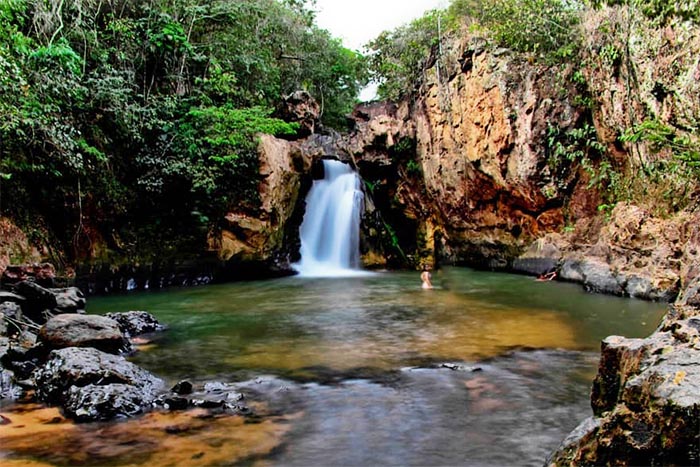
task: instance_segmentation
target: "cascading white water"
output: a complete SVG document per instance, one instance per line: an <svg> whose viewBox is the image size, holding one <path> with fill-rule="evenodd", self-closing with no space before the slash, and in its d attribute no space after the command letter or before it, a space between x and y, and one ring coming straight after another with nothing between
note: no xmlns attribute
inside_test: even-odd
<svg viewBox="0 0 700 467"><path fill-rule="evenodd" d="M320 180L315 180L306 199L306 212L300 229L301 247L301 261L293 266L301 275L311 277L331 277L352 275L358 273L359 263L359 238L360 216L363 200L359 177L349 165L333 160L323 160L324 178Z"/></svg>

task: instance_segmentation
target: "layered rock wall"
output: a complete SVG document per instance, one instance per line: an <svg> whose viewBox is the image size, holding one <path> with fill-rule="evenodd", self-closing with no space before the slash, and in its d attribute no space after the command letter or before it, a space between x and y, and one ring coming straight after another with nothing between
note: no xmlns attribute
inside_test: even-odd
<svg viewBox="0 0 700 467"><path fill-rule="evenodd" d="M355 113L356 131L348 138L347 151L353 154L362 176L374 183L389 185L385 190L394 200L395 207L417 222L419 235L416 243L435 244L433 251L416 251L433 263L435 254L443 261L502 268L535 238L563 227L568 203L580 175L575 167L556 174L549 163L548 135L551 128L564 132L579 125L586 111L571 104L576 88L565 79L570 69L536 65L509 51L489 48L482 39L466 37L451 42L440 59L425 72L425 81L417 97L393 107L377 104L358 108ZM581 212L593 213L594 205L579 202L576 207ZM392 171L400 175L395 180L387 173ZM434 237L424 238L429 231Z"/></svg>

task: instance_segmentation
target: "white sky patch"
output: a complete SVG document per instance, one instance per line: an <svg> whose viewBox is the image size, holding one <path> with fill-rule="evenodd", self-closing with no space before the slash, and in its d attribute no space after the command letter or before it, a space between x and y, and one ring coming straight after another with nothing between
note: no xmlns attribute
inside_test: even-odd
<svg viewBox="0 0 700 467"><path fill-rule="evenodd" d="M348 48L362 52L362 47L368 42L376 37L384 30L390 30L421 16L425 11L439 7L443 8L448 6L448 0L317 0L315 9L317 13L317 24L322 28L329 30L333 36L342 38L344 45Z"/></svg>
<svg viewBox="0 0 700 467"><path fill-rule="evenodd" d="M449 0L316 0L316 22L320 27L328 30L334 36L342 39L345 46L350 49L362 52L365 45L385 30L391 30L421 16L428 10L438 8L447 8ZM370 83L360 94L359 99L366 102L376 98L377 84Z"/></svg>

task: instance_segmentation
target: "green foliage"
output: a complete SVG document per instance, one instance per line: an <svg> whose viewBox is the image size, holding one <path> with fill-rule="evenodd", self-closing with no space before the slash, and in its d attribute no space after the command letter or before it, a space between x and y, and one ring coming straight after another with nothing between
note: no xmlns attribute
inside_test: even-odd
<svg viewBox="0 0 700 467"><path fill-rule="evenodd" d="M419 77L424 66L438 40L438 15L442 14L437 10L431 10L422 17L392 31L384 31L375 39L366 46L371 52L369 59L369 65L374 77L379 83L378 93L382 98L396 100L419 84Z"/></svg>
<svg viewBox="0 0 700 467"><path fill-rule="evenodd" d="M655 158L645 166L639 175L641 187L637 190L644 196L652 195L660 201L665 200L668 205L668 210L664 214L682 209L690 203L697 186L697 182L700 177L700 138L697 131L683 133L655 119L648 119L634 127L627 130L619 137L622 142L634 144L647 144Z"/></svg>
<svg viewBox="0 0 700 467"><path fill-rule="evenodd" d="M595 128L587 123L579 127L563 132L560 128L553 126L548 127L547 142L549 151L548 164L553 173L561 172L563 166L567 167L578 166L587 173L589 181L587 187L601 190L604 198L608 203L613 204L620 200L624 195L623 176L615 168L607 156L606 147L598 141ZM555 191L543 194L549 198L555 197ZM547 190L552 190L553 186L548 186ZM564 178L560 176L560 181Z"/></svg>
<svg viewBox="0 0 700 467"><path fill-rule="evenodd" d="M416 161L412 159L410 160L409 160L406 166L406 171L407 169L408 174L415 175L419 175L422 173L422 169L420 165L417 161Z"/></svg>
<svg viewBox="0 0 700 467"><path fill-rule="evenodd" d="M683 21L689 21L696 24L700 24L700 1L696 0L683 0L679 1L675 0L590 0L586 2L595 8L599 8L604 5L613 6L623 5L637 9L655 24L661 26L665 25L676 19Z"/></svg>
<svg viewBox="0 0 700 467"><path fill-rule="evenodd" d="M143 249L177 251L197 244L200 250L208 229L215 226L225 211L233 207L254 210L258 207L257 133L293 135L295 127L269 116L284 95L298 89L306 89L322 103L324 124L342 127L367 76L364 57L343 47L341 42L314 24L313 5L301 0L247 0L235 1L163 0L46 2L42 0L0 0L0 152L1 194L12 193L15 202L2 208L16 219L46 223L49 230L63 234L64 249L71 244L85 210L99 226L114 248L131 252Z"/></svg>
<svg viewBox="0 0 700 467"><path fill-rule="evenodd" d="M367 45L369 52L369 66L374 80L379 83L378 93L382 98L394 100L414 91L421 82L423 70L427 64L440 59L439 50L440 34L448 35L469 23L472 29L489 36L501 46L539 58L548 63L556 63L573 59L579 47L580 38L577 34L581 5L577 2L554 0L452 0L447 10L430 10L422 17L392 31L385 31Z"/></svg>
<svg viewBox="0 0 700 467"><path fill-rule="evenodd" d="M480 20L492 33L497 42L504 46L520 52L526 52L541 56L550 61L557 61L571 58L578 45L578 39L576 26L579 21L579 5L575 2L570 2L558 0L495 0L484 3Z"/></svg>
<svg viewBox="0 0 700 467"><path fill-rule="evenodd" d="M600 53L600 58L604 64L610 67L616 67L620 65L621 57L621 52L615 45L611 44L606 44L601 48Z"/></svg>
<svg viewBox="0 0 700 467"><path fill-rule="evenodd" d="M633 128L627 130L620 138L621 141L634 143L641 142L647 142L655 152L660 152L665 150L670 152L675 160L683 164L700 176L700 139L697 134L693 135L688 133L683 134L655 119L648 119Z"/></svg>

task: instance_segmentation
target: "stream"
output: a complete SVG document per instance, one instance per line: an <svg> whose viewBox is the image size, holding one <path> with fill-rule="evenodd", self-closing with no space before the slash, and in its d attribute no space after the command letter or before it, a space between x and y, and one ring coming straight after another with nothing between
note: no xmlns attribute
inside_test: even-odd
<svg viewBox="0 0 700 467"><path fill-rule="evenodd" d="M590 415L589 389L596 372L600 340L613 333L638 338L652 333L666 309L664 304L585 293L578 285L555 282L536 282L530 277L446 267L433 275L434 290L422 290L417 272L377 272L342 278L290 278L90 298L87 312L101 314L112 311L147 310L170 327L129 359L173 384L185 378L199 386L209 381L238 383L254 416L153 412L133 420L79 425L64 421L55 409L20 405L0 408L24 423L24 430L0 426L0 462L4 465L104 465L409 466L539 466L577 424Z"/></svg>

